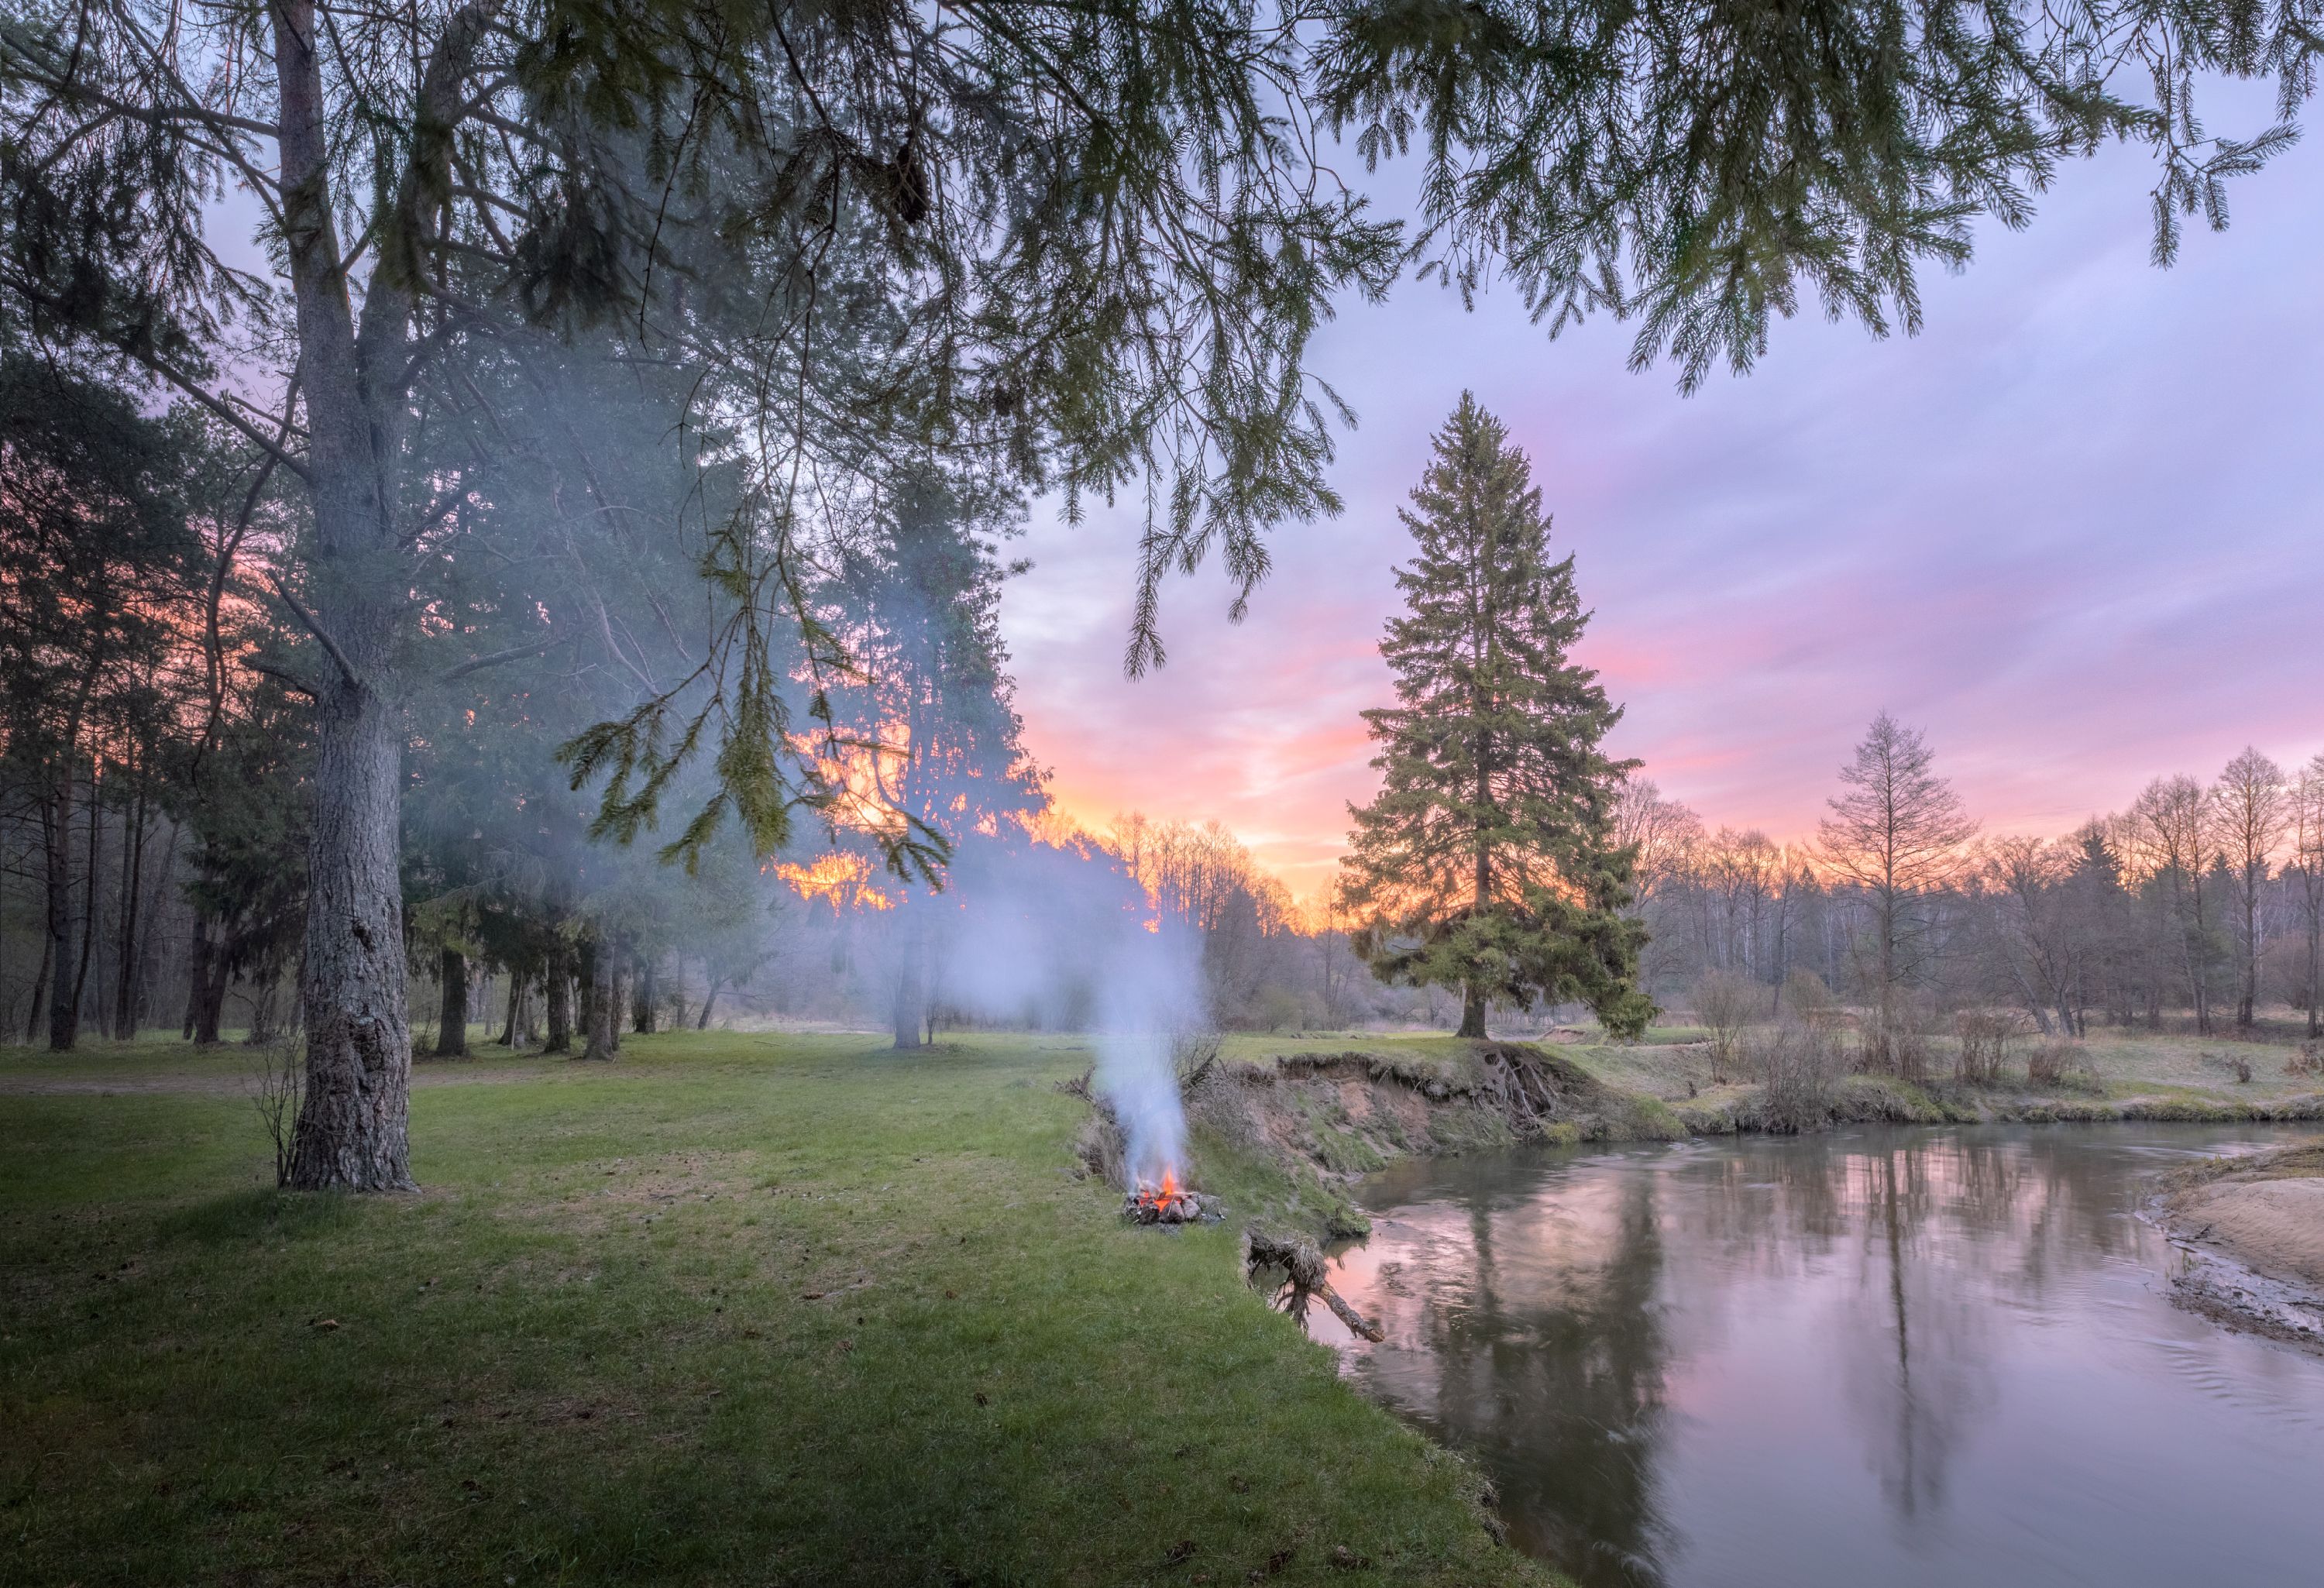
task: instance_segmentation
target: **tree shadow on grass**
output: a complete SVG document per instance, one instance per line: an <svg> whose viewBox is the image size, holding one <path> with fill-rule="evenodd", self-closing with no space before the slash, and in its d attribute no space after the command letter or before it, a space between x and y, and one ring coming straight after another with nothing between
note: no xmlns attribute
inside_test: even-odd
<svg viewBox="0 0 2324 1588"><path fill-rule="evenodd" d="M263 1239L297 1239L332 1234L352 1228L359 1218L356 1197L327 1193L292 1193L268 1187L253 1187L204 1199L180 1209L159 1221L156 1233L163 1242L181 1240L205 1245L238 1244Z"/></svg>

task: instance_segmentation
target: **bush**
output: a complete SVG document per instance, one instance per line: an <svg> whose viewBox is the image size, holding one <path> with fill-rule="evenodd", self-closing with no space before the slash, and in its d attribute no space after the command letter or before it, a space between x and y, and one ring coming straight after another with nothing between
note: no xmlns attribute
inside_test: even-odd
<svg viewBox="0 0 2324 1588"><path fill-rule="evenodd" d="M1771 1026L1753 1030L1747 1040L1747 1057L1764 1086L1760 1110L1762 1128L1772 1133L1794 1133L1821 1127L1830 1119L1833 1087L1842 1067L1840 1046L1830 1028L1789 1017Z"/></svg>
<svg viewBox="0 0 2324 1588"><path fill-rule="evenodd" d="M1967 1085L1991 1085L2001 1082L2010 1043L2025 1033L2024 1018L2015 1011L1966 1010L1954 1016L1954 1029L1960 1044L1956 1067L1956 1080Z"/></svg>
<svg viewBox="0 0 2324 1588"><path fill-rule="evenodd" d="M1696 981L1691 998L1696 1016L1710 1032L1712 1052L1712 1082L1723 1082L1737 1056L1744 1030L1765 1013L1766 992L1757 983L1729 971L1713 970L1707 972Z"/></svg>
<svg viewBox="0 0 2324 1588"><path fill-rule="evenodd" d="M1277 984L1270 983L1260 990L1255 1001L1251 1018L1256 1024L1271 1033L1305 1024L1306 1004L1297 992Z"/></svg>
<svg viewBox="0 0 2324 1588"><path fill-rule="evenodd" d="M1781 1007L1784 1012L1812 1028L1821 1028L1833 1024L1839 1013L1837 1002L1826 983L1812 970L1794 969L1786 978L1781 990Z"/></svg>
<svg viewBox="0 0 2324 1588"><path fill-rule="evenodd" d="M1931 1076L1934 1049L1933 1034L1943 1023L1932 999L1925 994L1900 994L1890 1007L1886 1028L1875 1031L1875 1050L1864 1057L1880 1061L1898 1078L1915 1086L1925 1085Z"/></svg>
<svg viewBox="0 0 2324 1588"><path fill-rule="evenodd" d="M2284 1066L2286 1074L2290 1076L2317 1075L2324 1074L2324 1040L2310 1039L2300 1043Z"/></svg>
<svg viewBox="0 0 2324 1588"><path fill-rule="evenodd" d="M2034 1087L2080 1092L2095 1094L2103 1093L2103 1086L2080 1042L2061 1039L2044 1041L2029 1055L2027 1062L2028 1082Z"/></svg>

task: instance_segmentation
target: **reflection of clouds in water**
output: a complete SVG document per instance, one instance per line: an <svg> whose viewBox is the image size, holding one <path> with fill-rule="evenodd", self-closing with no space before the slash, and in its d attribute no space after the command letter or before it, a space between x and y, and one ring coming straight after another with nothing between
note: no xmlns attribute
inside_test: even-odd
<svg viewBox="0 0 2324 1588"><path fill-rule="evenodd" d="M1388 1332L1384 1343L1351 1351L1348 1371L1382 1399L1480 1459L1497 1481L1515 1537L1589 1585L1746 1583L1779 1561L1792 1583L1950 1583L1973 1581L2169 1583L2220 1565L2218 1530L2172 1528L2194 1498L2227 1511L2255 1510L2272 1488L2294 1488L2324 1417L2324 1373L2312 1360L2218 1334L2163 1300L2169 1251L2132 1213L2156 1152L2239 1139L2213 1127L1959 1131L1873 1130L1788 1141L1757 1139L1588 1156L1545 1153L1397 1166L1375 1182L1376 1235L1341 1255L1334 1283ZM2236 1537L2264 1581L2285 1545L2279 1519ZM2252 1442L2283 1449L2255 1473Z"/></svg>

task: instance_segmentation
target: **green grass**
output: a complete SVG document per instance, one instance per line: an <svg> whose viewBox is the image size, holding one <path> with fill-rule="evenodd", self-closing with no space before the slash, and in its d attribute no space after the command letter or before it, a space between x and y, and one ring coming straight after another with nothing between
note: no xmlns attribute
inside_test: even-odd
<svg viewBox="0 0 2324 1588"><path fill-rule="evenodd" d="M1341 1383L1329 1355L1242 1288L1231 1223L1179 1235L1122 1227L1112 1191L1072 1174L1082 1104L1052 1087L1088 1062L1073 1039L977 1039L904 1058L864 1038L685 1035L632 1039L613 1066L524 1060L447 1067L480 1085L422 1085L411 1105L417 1197L360 1199L278 1196L237 1057L150 1044L78 1059L0 1054L0 1583L1057 1583L1548 1582L1542 1569L1489 1541L1469 1471ZM28 1081L192 1079L209 1090L33 1094Z"/></svg>

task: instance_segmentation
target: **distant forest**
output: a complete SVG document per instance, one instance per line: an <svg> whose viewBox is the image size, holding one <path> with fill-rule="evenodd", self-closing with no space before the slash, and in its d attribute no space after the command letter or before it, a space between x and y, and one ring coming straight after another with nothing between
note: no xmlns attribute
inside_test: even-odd
<svg viewBox="0 0 2324 1588"><path fill-rule="evenodd" d="M1884 919L1899 1027L1949 1033L1962 1010L2010 1010L2039 1033L2071 1038L2107 1026L2218 1034L2317 1032L2319 936L2324 936L2324 754L2292 774L2248 751L2209 784L2185 775L2155 778L2126 808L2053 837L1962 834L1923 854L1909 820L1888 846L1914 874L1884 891L1877 838L1828 819L1815 839L1781 844L1759 830L1711 826L1643 777L1628 783L1619 808L1619 841L1637 850L1636 912L1649 928L1643 979L1659 1006L1682 1020L1741 993L1758 1020L1784 1015L1786 992L1870 1008L1879 1001ZM289 1034L297 1018L296 957L304 905L298 845L266 842L302 822L293 786L268 810L263 779L244 782L245 835L213 832L213 817L173 812L171 789L136 762L99 759L52 828L20 771L0 790L0 1031L27 1043L48 1038L56 963L47 917L47 860L63 866L68 978L80 1030L118 1038L141 1029L263 1043ZM600 908L617 912L621 942L610 1002L631 1031L742 1022L885 1026L896 1018L899 986L916 967L924 985L910 1011L924 1038L984 1020L946 1001L947 944L870 845L843 846L757 869L738 854L692 881L649 863L601 861L608 893L565 900L578 923ZM1223 826L1123 815L1093 834L1056 816L1033 785L996 844L1051 876L1104 882L1194 939L1213 1018L1225 1029L1272 1031L1379 1026L1451 1029L1461 1014L1456 993L1380 983L1350 947L1350 922L1329 891L1298 900ZM545 948L524 890L539 870L521 851L491 849L501 872L447 885L424 819L407 842L418 1053L447 1050L446 1010L527 1047L549 1039L553 1003L576 1035L586 989L549 987L592 973ZM1495 1011L1496 1029L1531 1031L1585 1017L1579 1008ZM1027 1010L1022 1024L1074 1026L1086 1009Z"/></svg>
<svg viewBox="0 0 2324 1588"><path fill-rule="evenodd" d="M1971 836L1918 738L1882 720L1874 732L1907 743L1922 758L1922 804L1899 800L1889 829L1835 812L1813 841L1782 845L1757 829L1710 828L1695 812L1642 780L1627 789L1621 835L1639 850L1637 908L1652 929L1645 973L1658 1000L1692 1008L1729 978L1758 989L1761 1015L1779 1014L1784 986L1803 973L1851 1003L1876 1002L1885 914L1901 1017L1933 1032L1965 1008L2015 1010L2043 1035L2084 1036L2099 1024L2212 1034L2258 1030L2265 1009L2291 1007L2306 1036L2317 1035L2319 937L2324 937L2324 753L2292 773L2248 749L2209 783L2185 774L2154 778L2126 808L2056 836ZM1894 887L1880 875L1884 854L1906 872Z"/></svg>

